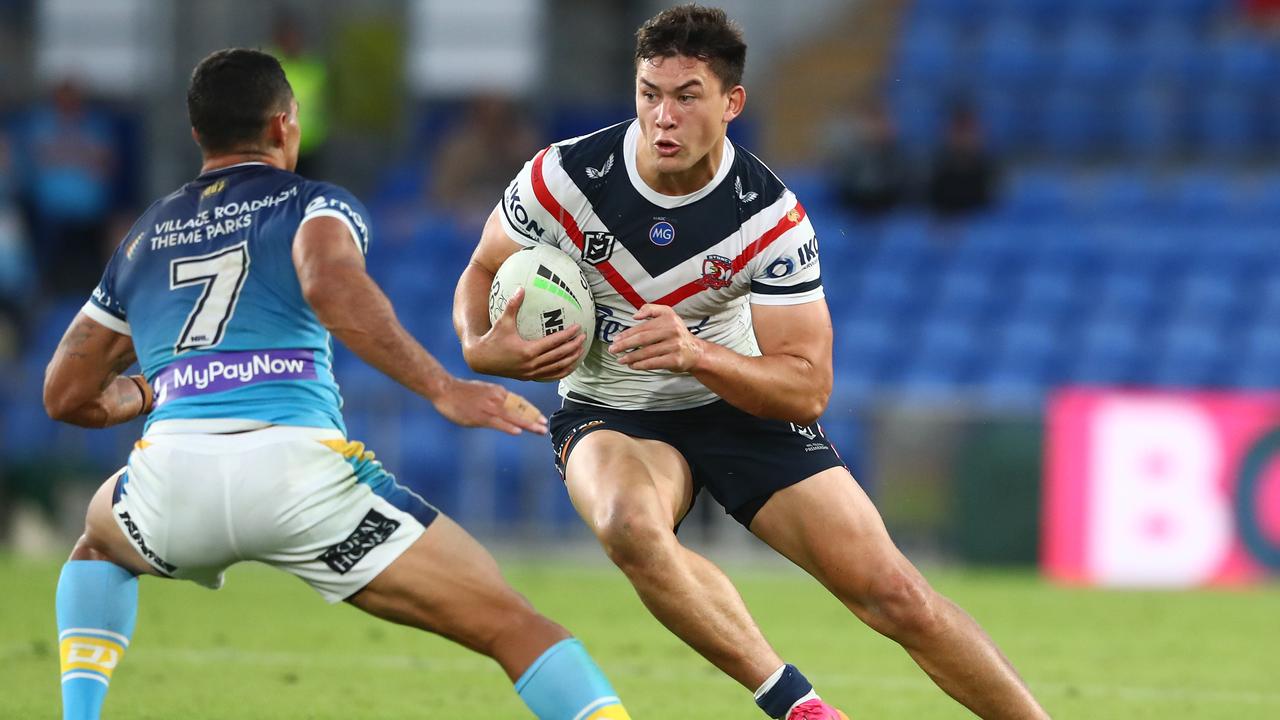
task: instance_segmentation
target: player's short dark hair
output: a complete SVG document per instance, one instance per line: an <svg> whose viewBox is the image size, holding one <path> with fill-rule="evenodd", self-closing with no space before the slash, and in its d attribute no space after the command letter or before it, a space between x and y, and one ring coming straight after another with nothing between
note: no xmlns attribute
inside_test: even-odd
<svg viewBox="0 0 1280 720"><path fill-rule="evenodd" d="M271 55L257 50L232 48L217 51L204 58L193 71L187 94L187 103L190 121L204 150L213 153L224 153L258 145L269 118L276 113L288 110L293 93L279 61Z"/></svg>
<svg viewBox="0 0 1280 720"><path fill-rule="evenodd" d="M722 9L687 4L665 10L648 20L636 33L635 63L658 57L670 57L678 55L696 58L705 62L722 83L722 89L726 92L741 83L745 63L747 47L741 30Z"/></svg>

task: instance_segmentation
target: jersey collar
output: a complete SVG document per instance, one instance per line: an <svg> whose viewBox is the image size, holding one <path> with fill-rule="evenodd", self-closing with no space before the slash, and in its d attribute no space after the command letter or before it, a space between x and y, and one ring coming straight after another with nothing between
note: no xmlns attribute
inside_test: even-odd
<svg viewBox="0 0 1280 720"><path fill-rule="evenodd" d="M724 141L724 150L720 164L715 175L710 182L695 192L679 196L665 195L654 190L640 177L636 164L636 157L639 135L639 122L635 119L628 128L624 140L623 152L627 174L633 186L646 200L662 208L671 209L692 203L711 193L728 175L735 158L734 146L726 137Z"/></svg>

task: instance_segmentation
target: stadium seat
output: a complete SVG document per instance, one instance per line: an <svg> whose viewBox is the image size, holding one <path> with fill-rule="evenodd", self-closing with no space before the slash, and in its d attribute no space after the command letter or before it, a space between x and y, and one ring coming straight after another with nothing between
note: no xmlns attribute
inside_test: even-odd
<svg viewBox="0 0 1280 720"><path fill-rule="evenodd" d="M1253 107L1251 98L1247 94L1230 91L1216 91L1199 98L1193 112L1193 146L1209 158L1234 160L1245 159L1258 145L1259 133L1256 124L1258 114Z"/></svg>
<svg viewBox="0 0 1280 720"><path fill-rule="evenodd" d="M1062 35L1058 55L1059 61L1058 65L1060 82L1071 88L1108 92L1127 82L1132 65L1111 29L1092 20L1074 22Z"/></svg>
<svg viewBox="0 0 1280 720"><path fill-rule="evenodd" d="M1047 75L1048 69L1043 38L1030 24L1011 17L1003 17L987 26L977 41L975 58L977 78L985 88L1006 91L1015 91L1032 87Z"/></svg>

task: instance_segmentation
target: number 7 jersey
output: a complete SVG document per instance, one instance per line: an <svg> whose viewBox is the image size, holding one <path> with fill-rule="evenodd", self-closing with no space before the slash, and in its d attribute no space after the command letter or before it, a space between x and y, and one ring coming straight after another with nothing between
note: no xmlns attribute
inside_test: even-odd
<svg viewBox="0 0 1280 720"><path fill-rule="evenodd" d="M349 192L331 184L312 181L261 163L245 163L205 173L154 204L140 217L112 257L99 284L81 311L114 332L131 335L140 365L156 393L156 404L147 424L165 420L236 419L343 430L340 394L332 373L332 339L304 299L292 259L293 238L301 224L318 217L332 217L344 222L361 253L367 252L369 237L365 209Z"/></svg>
<svg viewBox="0 0 1280 720"><path fill-rule="evenodd" d="M633 315L646 302L671 306L695 335L745 355L759 355L751 320L750 305L788 305L821 301L823 296L815 233L795 195L758 159L725 140L721 162L713 179L699 191L679 197L658 194L644 183L635 166L639 130L636 120L553 145L537 155L508 186L497 212L507 237L522 245L552 244L576 259L591 288L597 311L596 337L582 365L561 383L560 394L572 400L622 409L677 410L715 402L717 396L689 374L636 370L621 364L605 349L618 333L636 324Z"/></svg>

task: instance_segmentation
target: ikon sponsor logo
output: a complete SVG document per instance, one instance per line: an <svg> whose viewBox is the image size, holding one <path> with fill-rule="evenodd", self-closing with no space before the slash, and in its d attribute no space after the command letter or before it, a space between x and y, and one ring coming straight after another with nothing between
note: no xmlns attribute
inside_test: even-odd
<svg viewBox="0 0 1280 720"><path fill-rule="evenodd" d="M339 574L346 574L371 551L390 537L400 525L399 521L386 517L374 510L369 510L357 527L345 540L332 546L316 558L324 563Z"/></svg>
<svg viewBox="0 0 1280 720"><path fill-rule="evenodd" d="M816 235L798 249L798 256L802 267L806 267L818 259L818 241Z"/></svg>
<svg viewBox="0 0 1280 720"><path fill-rule="evenodd" d="M508 190L503 207L509 221L516 229L532 239L541 238L545 231L538 223L531 218L521 199L518 183L513 182Z"/></svg>

